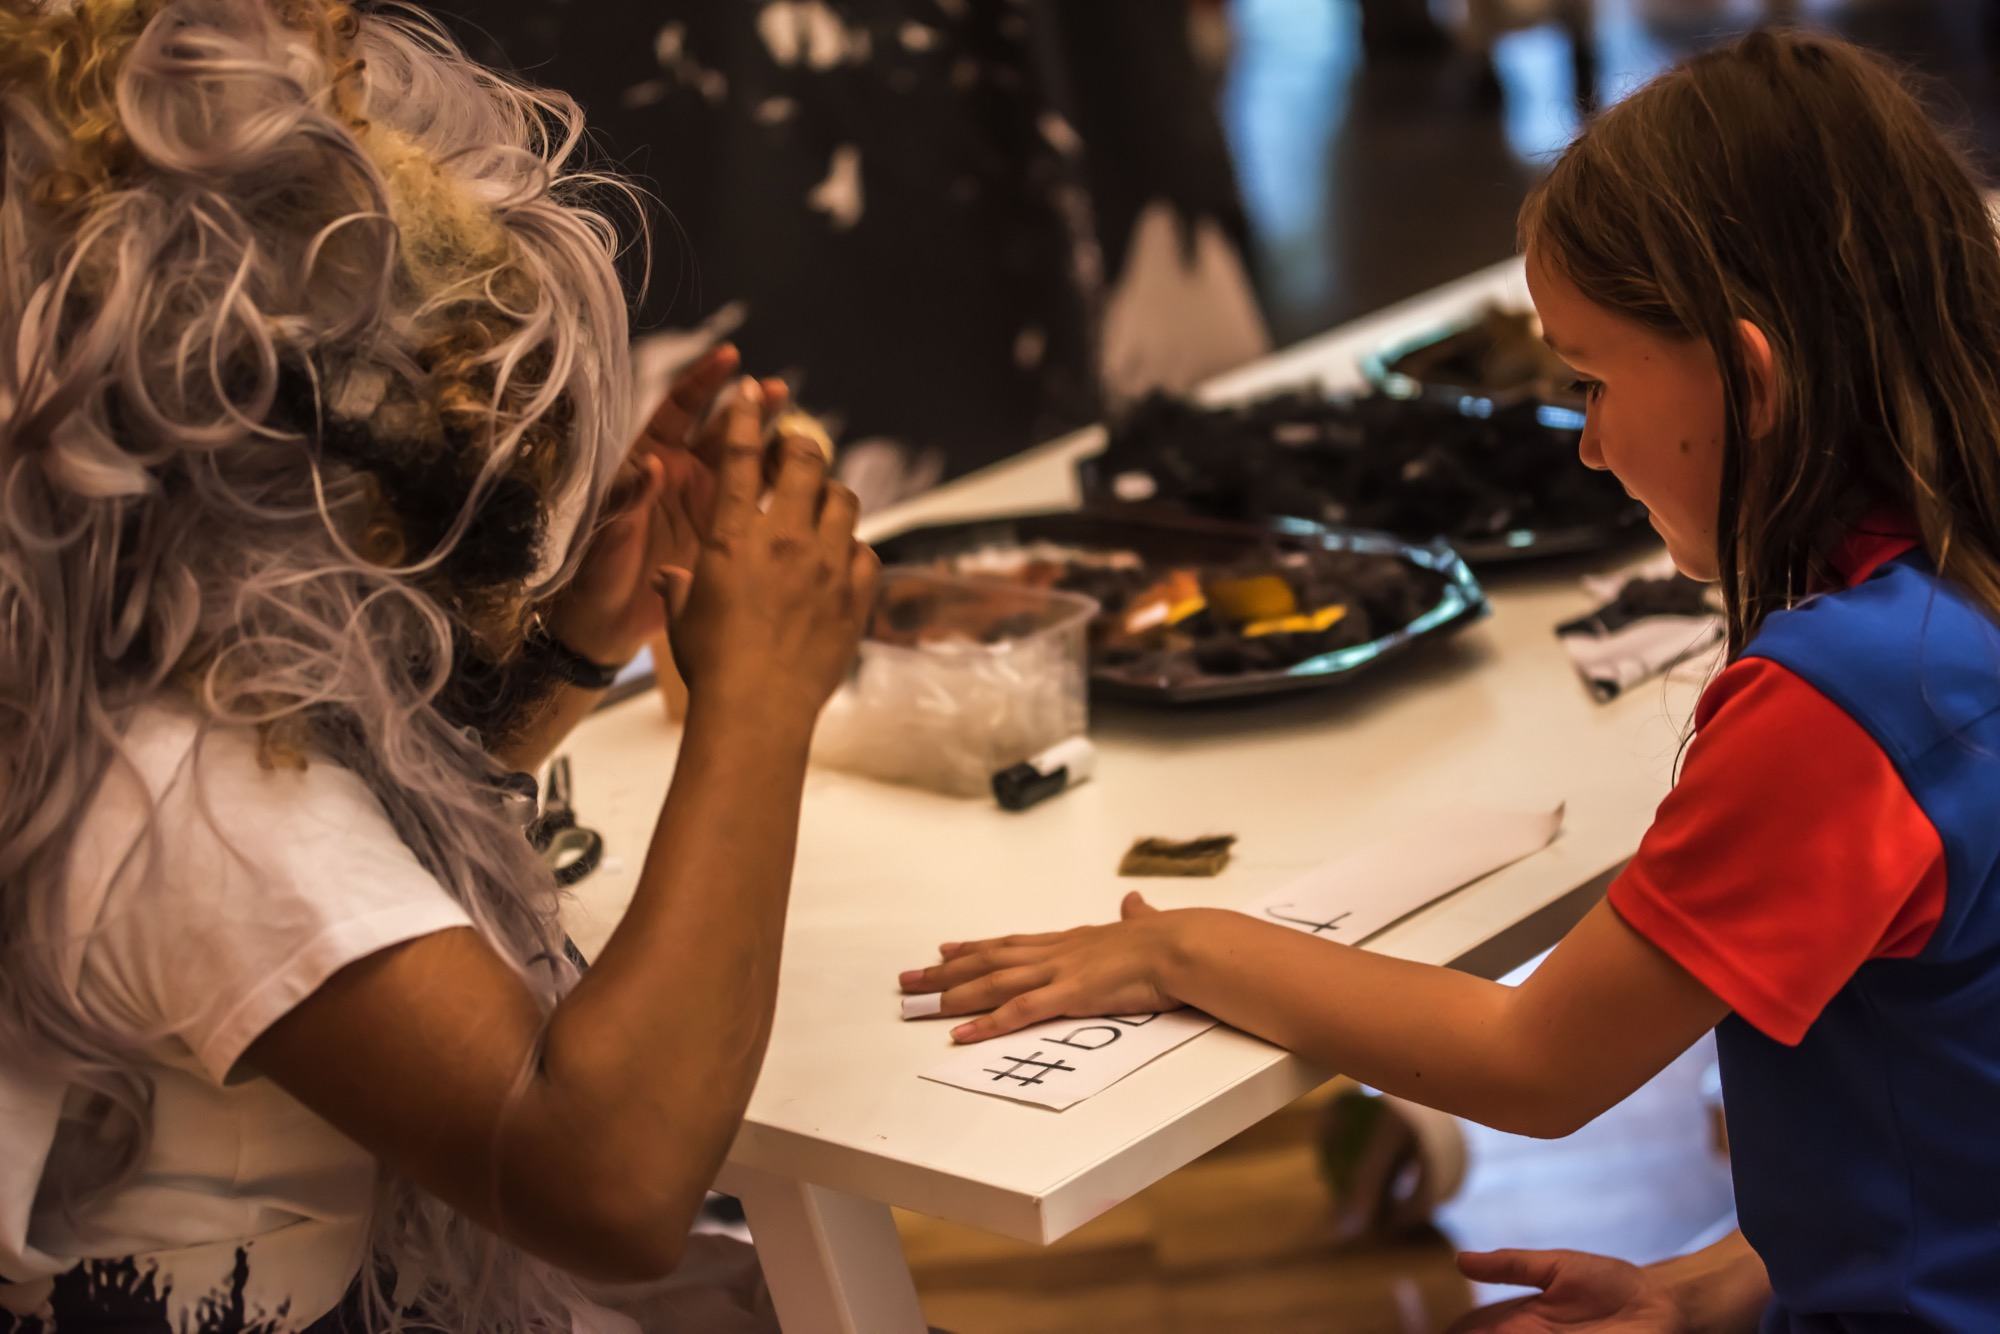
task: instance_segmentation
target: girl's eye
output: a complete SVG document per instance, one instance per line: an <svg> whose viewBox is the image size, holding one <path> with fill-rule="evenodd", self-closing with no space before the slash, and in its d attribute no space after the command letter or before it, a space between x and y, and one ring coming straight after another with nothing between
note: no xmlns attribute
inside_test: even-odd
<svg viewBox="0 0 2000 1334"><path fill-rule="evenodd" d="M1582 397L1588 402L1594 402L1602 392L1603 388L1602 382L1589 379L1579 378L1571 381L1568 387L1571 392Z"/></svg>

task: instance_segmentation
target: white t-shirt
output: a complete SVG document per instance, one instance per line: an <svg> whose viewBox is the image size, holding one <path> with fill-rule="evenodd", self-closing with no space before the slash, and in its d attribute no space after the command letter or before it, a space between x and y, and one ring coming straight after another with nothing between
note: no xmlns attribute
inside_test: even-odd
<svg viewBox="0 0 2000 1334"><path fill-rule="evenodd" d="M65 1302L112 1302L160 1312L166 1329L300 1329L339 1304L361 1261L377 1173L374 1158L265 1078L235 1069L250 1042L342 967L382 948L470 922L466 914L399 840L379 803L353 773L324 761L300 771L262 769L250 733L213 729L200 740L195 715L163 704L139 711L125 737L131 767L113 762L78 832L68 882L72 942L60 961L85 1010L129 1033L144 1034L156 1089L151 1146L136 1178L79 1218L62 1217L47 1179L69 1154L86 1155L72 1092L46 1072L0 1066L0 1279L0 1317L44 1313L56 1325ZM126 859L140 846L149 794L158 802L158 873L142 882Z"/></svg>

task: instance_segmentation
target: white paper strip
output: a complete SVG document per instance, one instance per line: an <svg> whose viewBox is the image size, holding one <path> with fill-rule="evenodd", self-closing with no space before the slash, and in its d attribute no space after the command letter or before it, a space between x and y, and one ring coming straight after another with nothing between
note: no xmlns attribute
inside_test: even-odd
<svg viewBox="0 0 2000 1334"><path fill-rule="evenodd" d="M1007 1036L955 1048L951 1057L921 1076L929 1080L1061 1110L1078 1103L1217 1024L1209 1015L1188 1008L1165 1013L1111 1018L1067 1019L1034 1025Z"/></svg>
<svg viewBox="0 0 2000 1334"><path fill-rule="evenodd" d="M1561 806L1551 811L1529 814L1474 810L1445 811L1416 827L1430 831L1363 846L1320 867L1248 910L1252 915L1341 943L1355 944L1463 886L1545 847L1561 827ZM921 1078L979 1092L1062 1110L1086 1099L1217 1024L1208 1014L1186 1009L1163 1014L1049 1021L1003 1037L960 1047Z"/></svg>
<svg viewBox="0 0 2000 1334"><path fill-rule="evenodd" d="M1533 814L1476 809L1440 812L1413 826L1424 834L1405 834L1362 845L1312 871L1250 909L1251 914L1346 944L1356 944L1453 891L1544 848L1560 829L1564 807Z"/></svg>

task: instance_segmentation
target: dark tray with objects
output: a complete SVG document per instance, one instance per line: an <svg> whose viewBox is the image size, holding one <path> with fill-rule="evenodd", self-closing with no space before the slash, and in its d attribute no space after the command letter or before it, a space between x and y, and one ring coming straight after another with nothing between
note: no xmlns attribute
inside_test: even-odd
<svg viewBox="0 0 2000 1334"><path fill-rule="evenodd" d="M1585 468L1576 455L1580 421L1571 411L1534 401L1496 408L1483 417L1424 400L1331 396L1311 385L1239 404L1208 407L1159 393L1146 398L1110 426L1106 450L1078 464L1085 500L1134 502L1149 510L1179 511L1246 523L1287 516L1330 527L1384 531L1414 543L1442 539L1475 565L1608 550L1646 529L1646 513L1609 474Z"/></svg>
<svg viewBox="0 0 2000 1334"><path fill-rule="evenodd" d="M913 529L876 545L885 564L930 566L956 573L1086 594L1101 604L1089 630L1092 689L1102 696L1168 704L1191 704L1334 686L1474 622L1489 613L1486 597L1467 564L1445 543L1415 544L1380 533L1332 529L1291 519L1253 526L1204 519L1088 508Z"/></svg>
<svg viewBox="0 0 2000 1334"><path fill-rule="evenodd" d="M1571 387L1575 375L1544 341L1534 312L1492 305L1469 318L1406 335L1360 357L1362 375L1377 391L1402 400L1422 399L1461 413L1485 417L1498 409L1534 401L1577 414L1579 426L1584 402Z"/></svg>

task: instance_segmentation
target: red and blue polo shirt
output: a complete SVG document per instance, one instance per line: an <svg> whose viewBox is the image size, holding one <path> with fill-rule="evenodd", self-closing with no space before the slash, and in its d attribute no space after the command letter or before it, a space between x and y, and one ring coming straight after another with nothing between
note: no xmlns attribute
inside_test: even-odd
<svg viewBox="0 0 2000 1334"><path fill-rule="evenodd" d="M1621 917L1732 1007L1717 1033L1740 1224L1767 1267L1775 1294L1765 1331L2000 1330L2000 624L1928 563L1908 525L1876 518L1851 538L1835 563L1847 583L1770 617L1743 653L1705 691L1679 782L1609 897Z"/></svg>

